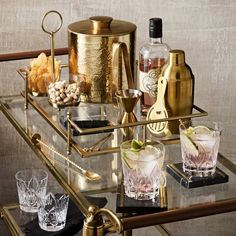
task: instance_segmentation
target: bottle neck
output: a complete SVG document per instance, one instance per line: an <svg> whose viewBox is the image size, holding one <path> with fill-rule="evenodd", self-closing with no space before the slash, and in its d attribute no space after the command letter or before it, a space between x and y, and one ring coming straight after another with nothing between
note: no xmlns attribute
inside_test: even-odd
<svg viewBox="0 0 236 236"><path fill-rule="evenodd" d="M150 44L162 44L162 38L151 38L150 36L149 40Z"/></svg>

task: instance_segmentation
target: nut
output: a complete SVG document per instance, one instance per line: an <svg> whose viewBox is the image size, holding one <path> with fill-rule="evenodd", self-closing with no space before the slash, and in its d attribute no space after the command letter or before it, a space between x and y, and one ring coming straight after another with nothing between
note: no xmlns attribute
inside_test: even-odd
<svg viewBox="0 0 236 236"><path fill-rule="evenodd" d="M76 83L70 84L66 84L66 83L65 79L64 81L60 81L53 83L50 84L49 87L48 91L49 97L52 103L58 105L65 105L71 102L75 102L78 101L80 93L79 94L79 90L77 87Z"/></svg>

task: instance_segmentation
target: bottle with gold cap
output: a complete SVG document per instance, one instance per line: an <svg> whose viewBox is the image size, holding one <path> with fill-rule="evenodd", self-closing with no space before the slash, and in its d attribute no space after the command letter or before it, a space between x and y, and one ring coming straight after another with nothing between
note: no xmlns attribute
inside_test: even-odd
<svg viewBox="0 0 236 236"><path fill-rule="evenodd" d="M194 97L194 76L192 72L190 67L185 63L185 55L184 51L180 50L171 50L169 53L169 57L168 62L163 68L162 73L161 71L161 76L167 79L167 83L165 95L165 107L167 111L169 117L179 116L184 115L188 115L192 113ZM168 128L172 134L179 134L179 122L180 121L177 120L168 122Z"/></svg>

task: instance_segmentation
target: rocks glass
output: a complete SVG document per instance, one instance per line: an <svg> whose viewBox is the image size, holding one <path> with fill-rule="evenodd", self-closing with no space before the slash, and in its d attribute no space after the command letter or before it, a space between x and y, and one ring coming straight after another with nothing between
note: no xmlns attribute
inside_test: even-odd
<svg viewBox="0 0 236 236"><path fill-rule="evenodd" d="M15 177L16 179L18 195L20 208L22 211L27 212L34 213L38 211L39 204L38 200L40 196L41 197L45 196L46 192L47 184L48 180L48 176L47 172L41 169L26 169L20 171L16 173Z"/></svg>
<svg viewBox="0 0 236 236"><path fill-rule="evenodd" d="M124 180L124 185L125 193L128 197L133 198L137 200L146 200L155 199L159 194L159 189L161 185L165 185L165 177L162 171L163 163L164 162L165 148L163 144L159 142L156 142L155 145L145 145L140 142L136 145L133 140L129 141L131 140L121 143L121 157L123 170Z"/></svg>
<svg viewBox="0 0 236 236"><path fill-rule="evenodd" d="M217 160L218 152L220 141L220 136L221 132L218 127L217 123L215 123L215 127L209 127L201 125L196 126L192 127L190 121L186 121L181 123L179 129L180 127L180 137L181 147L183 166L183 171L191 175L200 177L203 176L213 175L215 173Z"/></svg>
<svg viewBox="0 0 236 236"><path fill-rule="evenodd" d="M40 204L38 212L38 216L39 224L40 228L46 231L52 231L50 232L58 231L64 228L66 223L66 218L68 207L69 200L69 196L65 194L58 194L54 195L53 193L48 193L46 196L40 199Z"/></svg>

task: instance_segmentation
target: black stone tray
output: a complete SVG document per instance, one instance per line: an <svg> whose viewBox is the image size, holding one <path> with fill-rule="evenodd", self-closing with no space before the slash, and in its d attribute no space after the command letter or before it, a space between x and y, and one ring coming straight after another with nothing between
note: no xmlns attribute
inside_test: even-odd
<svg viewBox="0 0 236 236"><path fill-rule="evenodd" d="M168 164L166 168L167 173L168 173L176 179L176 181L186 188L195 188L200 187L217 184L228 182L229 178L229 176L220 169L217 166L214 175L209 176L205 177L201 177L191 176L187 173L184 172L182 167L182 163L177 163L175 164Z"/></svg>
<svg viewBox="0 0 236 236"><path fill-rule="evenodd" d="M149 200L137 200L127 197L124 192L124 187L122 183L117 189L116 209L117 214L118 213L151 213L165 211L167 210L167 192L166 188L162 188L162 190L159 195L160 196L155 199L155 201Z"/></svg>
<svg viewBox="0 0 236 236"><path fill-rule="evenodd" d="M108 120L77 120L73 118L72 117L73 122L77 125L78 125L79 128L83 129L94 128L105 127L110 125ZM67 118L63 116L61 116L60 119L60 123L62 124L63 128L67 129ZM72 135L74 136L78 136L83 135L85 134L80 134L76 129L72 127ZM115 129L111 129L107 130L101 131L90 133L88 134L91 134L113 132L114 130Z"/></svg>

